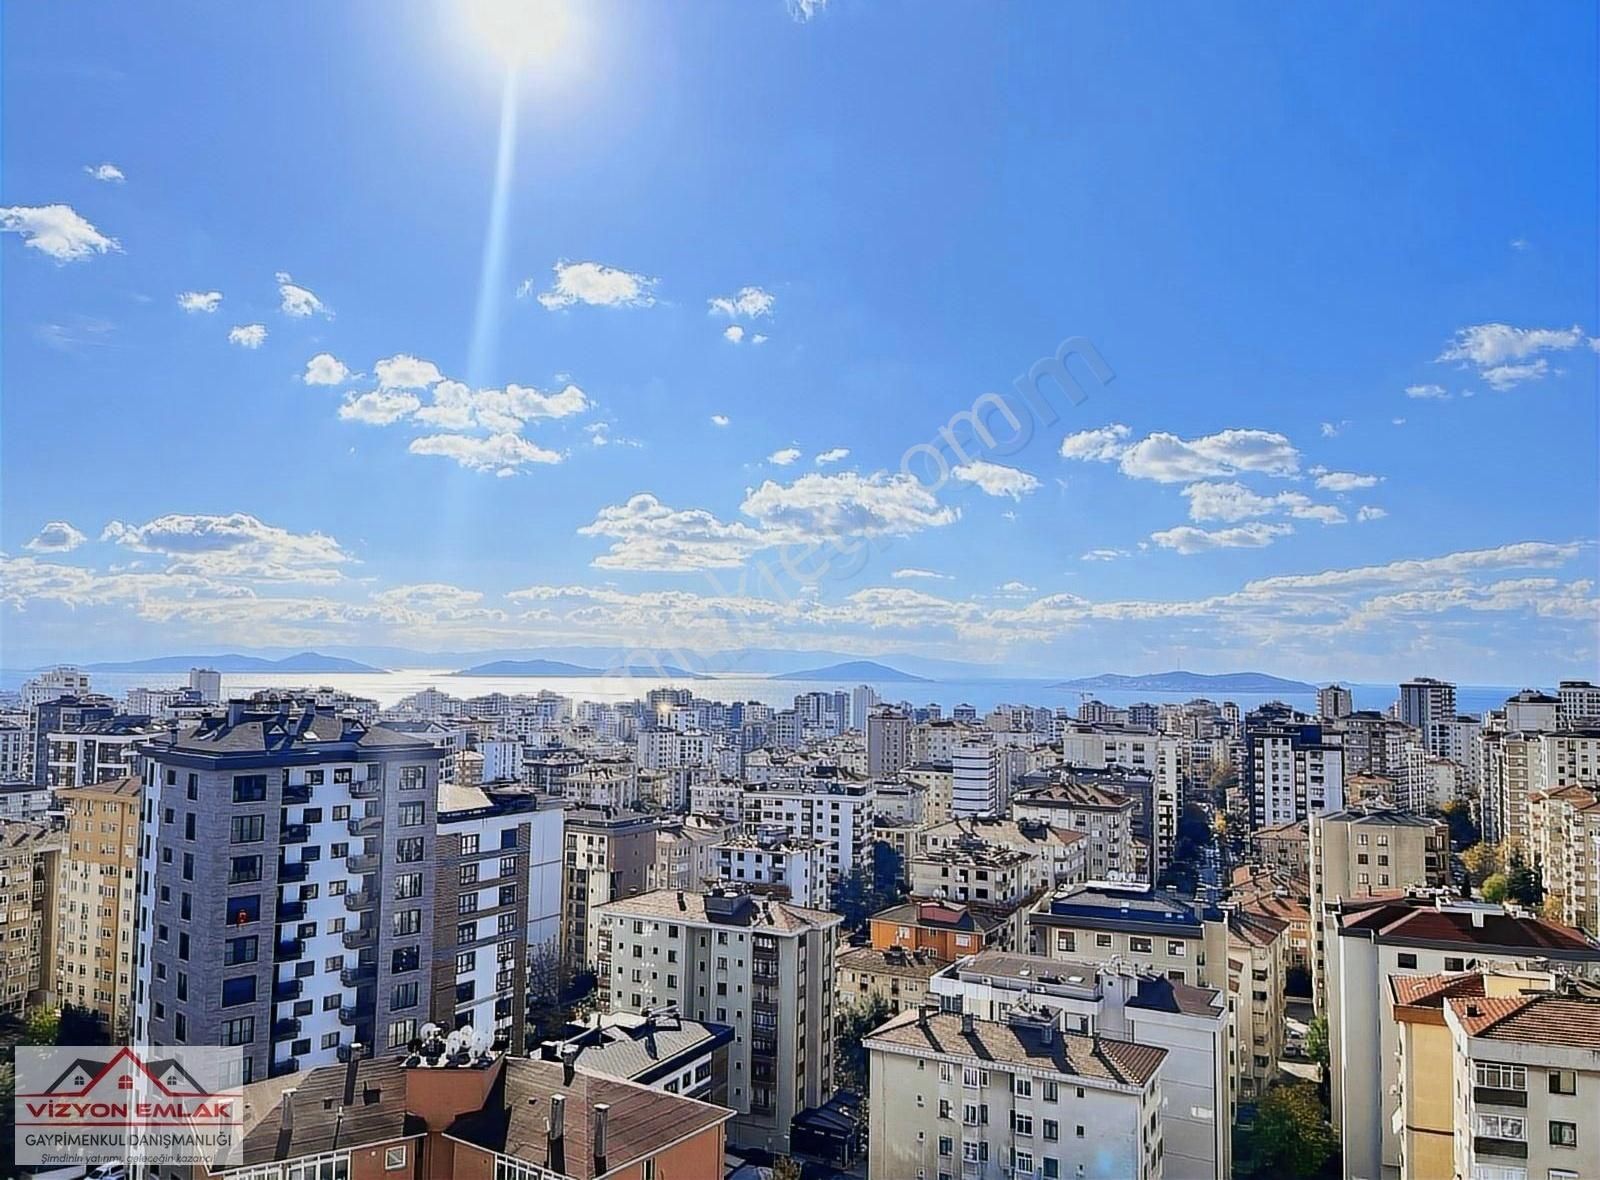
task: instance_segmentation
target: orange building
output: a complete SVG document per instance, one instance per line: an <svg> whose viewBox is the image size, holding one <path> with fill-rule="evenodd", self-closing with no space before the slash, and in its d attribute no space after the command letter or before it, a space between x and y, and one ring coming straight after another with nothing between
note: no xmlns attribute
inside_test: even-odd
<svg viewBox="0 0 1600 1180"><path fill-rule="evenodd" d="M970 906L939 901L915 900L889 908L869 918L871 947L878 951L898 946L912 952L924 950L945 963L993 946L1004 950L1011 924L1005 916Z"/></svg>

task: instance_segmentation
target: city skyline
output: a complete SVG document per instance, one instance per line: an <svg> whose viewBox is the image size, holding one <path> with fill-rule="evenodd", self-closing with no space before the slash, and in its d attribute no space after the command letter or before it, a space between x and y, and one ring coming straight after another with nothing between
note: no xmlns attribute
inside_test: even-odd
<svg viewBox="0 0 1600 1180"><path fill-rule="evenodd" d="M512 74L454 7L322 6L289 23L265 12L103 10L93 24L46 6L9 7L8 140L1 234L7 290L1 598L6 666L240 649L383 645L450 651L587 644L673 653L751 646L956 658L1015 674L1257 670L1307 680L1396 680L1423 673L1474 684L1545 683L1595 672L1597 459L1594 162L1570 150L1595 136L1594 111L1568 101L1575 80L1593 74L1594 13L1418 10L1405 21L1324 22L1299 13L1026 11L1006 26L984 13L773 3L665 10L586 5L543 23ZM1066 355L1082 401L1046 381L1031 401L1014 384L1043 358ZM995 446L955 424L984 407ZM1014 434L989 393L1026 421Z"/></svg>

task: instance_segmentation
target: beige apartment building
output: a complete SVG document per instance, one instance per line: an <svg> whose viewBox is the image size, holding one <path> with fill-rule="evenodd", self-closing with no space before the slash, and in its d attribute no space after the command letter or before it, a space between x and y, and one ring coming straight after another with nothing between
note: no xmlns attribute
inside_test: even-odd
<svg viewBox="0 0 1600 1180"><path fill-rule="evenodd" d="M892 946L882 949L868 947L840 948L835 958L835 988L841 1011L876 998L882 998L894 1014L920 1006L929 996L929 979L945 965L931 950Z"/></svg>
<svg viewBox="0 0 1600 1180"><path fill-rule="evenodd" d="M57 927L55 887L63 838L44 825L24 822L0 823L0 1013L20 1013L43 1000L53 988Z"/></svg>
<svg viewBox="0 0 1600 1180"><path fill-rule="evenodd" d="M94 1011L104 1018L113 1035L125 1035L132 1027L135 978L135 920L138 910L138 854L142 784L137 776L57 790L57 797L67 813L65 840L57 878L60 925L55 988L58 1002Z"/></svg>
<svg viewBox="0 0 1600 1180"><path fill-rule="evenodd" d="M1247 909L1236 909L1227 915L1228 1000L1229 1020L1232 1037L1234 1090L1230 1107L1236 1110L1238 1102L1249 1102L1260 1096L1277 1076L1279 1060L1282 1056L1285 1021L1285 988L1288 957L1287 922Z"/></svg>
<svg viewBox="0 0 1600 1180"><path fill-rule="evenodd" d="M1576 785L1532 792L1529 802L1533 863L1540 865L1548 902L1554 902L1561 922L1583 929L1592 936L1600 933L1600 788Z"/></svg>

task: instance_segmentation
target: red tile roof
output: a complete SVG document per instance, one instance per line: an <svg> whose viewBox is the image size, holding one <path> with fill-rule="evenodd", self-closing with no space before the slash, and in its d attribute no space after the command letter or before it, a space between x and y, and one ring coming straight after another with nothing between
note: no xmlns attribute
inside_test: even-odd
<svg viewBox="0 0 1600 1180"><path fill-rule="evenodd" d="M1518 997L1456 998L1448 1001L1453 1013L1469 1035L1502 1041L1550 1045L1600 1051L1600 1000L1545 993Z"/></svg>

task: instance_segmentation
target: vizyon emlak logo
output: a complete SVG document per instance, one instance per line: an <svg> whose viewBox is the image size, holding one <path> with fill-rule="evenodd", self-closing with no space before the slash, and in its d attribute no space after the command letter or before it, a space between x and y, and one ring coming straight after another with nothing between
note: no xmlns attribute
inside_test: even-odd
<svg viewBox="0 0 1600 1180"><path fill-rule="evenodd" d="M237 1049L185 1046L161 1047L19 1047L16 1051L17 1074L14 1109L18 1164L108 1163L183 1163L225 1166L237 1159L243 1133L243 1096L239 1083L241 1055Z"/></svg>

